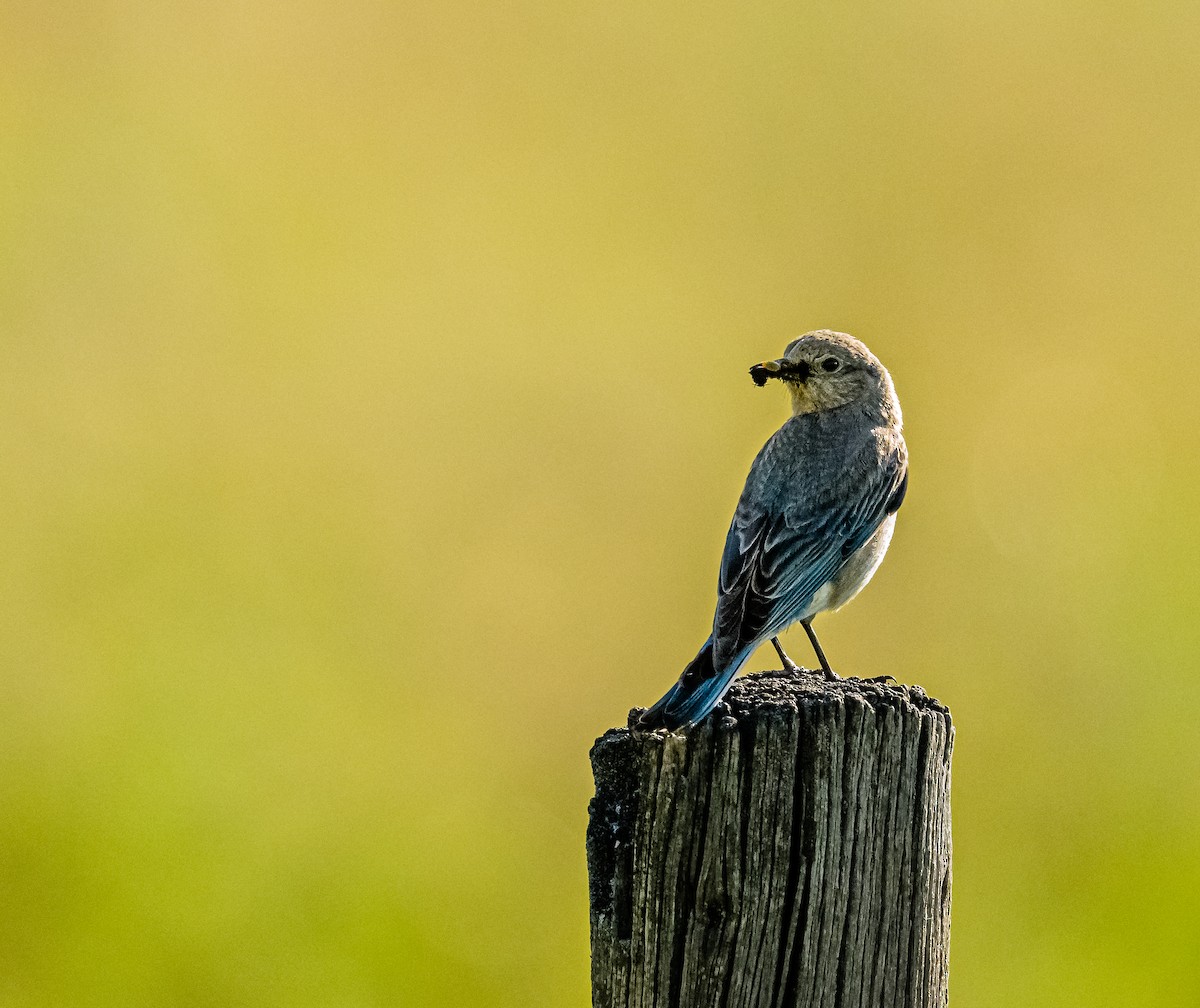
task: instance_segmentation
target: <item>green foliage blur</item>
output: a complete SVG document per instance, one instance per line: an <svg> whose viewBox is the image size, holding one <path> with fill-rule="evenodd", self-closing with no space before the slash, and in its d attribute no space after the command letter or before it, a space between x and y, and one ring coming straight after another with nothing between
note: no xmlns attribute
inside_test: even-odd
<svg viewBox="0 0 1200 1008"><path fill-rule="evenodd" d="M865 340L892 370L906 414L913 479L888 562L857 602L819 626L839 670L920 683L956 714L953 1002L968 1007L1200 1004L1200 643L1195 412L1200 361L1200 7L1186 3L833 4L550 2L6 3L1 15L0 499L0 1006L566 1006L589 1000L584 836L592 739L662 693L707 634L723 535L752 455L788 412L780 389L755 390L745 371L811 327L843 328Z"/></svg>

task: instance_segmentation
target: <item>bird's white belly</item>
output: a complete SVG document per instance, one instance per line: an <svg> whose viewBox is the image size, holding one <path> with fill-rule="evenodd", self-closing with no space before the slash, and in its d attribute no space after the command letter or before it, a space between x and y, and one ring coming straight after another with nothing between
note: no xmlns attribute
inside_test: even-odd
<svg viewBox="0 0 1200 1008"><path fill-rule="evenodd" d="M849 602L870 580L883 560L891 540L895 523L895 514L886 517L869 540L852 555L835 576L815 593L810 605L799 619L807 619L821 612L837 609Z"/></svg>

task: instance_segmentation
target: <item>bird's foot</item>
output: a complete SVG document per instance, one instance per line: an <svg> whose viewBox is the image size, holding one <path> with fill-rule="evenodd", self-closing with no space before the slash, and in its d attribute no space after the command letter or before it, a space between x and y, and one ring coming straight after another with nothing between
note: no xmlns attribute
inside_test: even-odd
<svg viewBox="0 0 1200 1008"><path fill-rule="evenodd" d="M777 652L783 667L784 672L789 675L796 676L803 674L804 670L795 663L785 652L777 636L771 639L771 642Z"/></svg>
<svg viewBox="0 0 1200 1008"><path fill-rule="evenodd" d="M782 662L784 672L792 676L799 676L804 674L806 671L789 658L784 655Z"/></svg>
<svg viewBox="0 0 1200 1008"><path fill-rule="evenodd" d="M851 681L863 683L879 684L883 685L890 684L896 684L897 682L891 675L882 675L875 677L869 678L851 677Z"/></svg>

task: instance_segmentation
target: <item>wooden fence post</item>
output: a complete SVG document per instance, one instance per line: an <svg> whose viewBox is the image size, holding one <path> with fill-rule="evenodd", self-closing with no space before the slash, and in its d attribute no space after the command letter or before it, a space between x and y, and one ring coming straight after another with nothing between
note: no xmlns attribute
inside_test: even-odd
<svg viewBox="0 0 1200 1008"><path fill-rule="evenodd" d="M728 714L716 713L684 735L612 729L596 742L591 754L596 786L586 839L590 882L593 1007L608 1008L941 1008L947 1003L951 865L950 762L954 731L948 710L918 688L846 680L827 684L819 674L761 673L740 678L727 697Z"/></svg>

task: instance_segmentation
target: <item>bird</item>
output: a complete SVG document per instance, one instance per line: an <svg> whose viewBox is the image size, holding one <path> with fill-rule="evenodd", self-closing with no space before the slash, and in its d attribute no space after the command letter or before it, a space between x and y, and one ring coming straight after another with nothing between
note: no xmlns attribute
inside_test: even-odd
<svg viewBox="0 0 1200 1008"><path fill-rule="evenodd" d="M639 730L682 730L704 719L720 702L742 665L761 644L771 641L788 673L802 672L780 645L778 636L797 622L804 628L827 681L841 679L832 670L811 624L816 615L842 607L866 585L883 561L908 484L908 454L902 431L902 413L890 374L863 343L846 333L824 329L808 332L789 342L782 358L756 363L748 372L757 387L778 380L790 393L792 414L768 440L752 464L725 541L719 569L717 604L710 636L667 693L635 719Z"/></svg>

